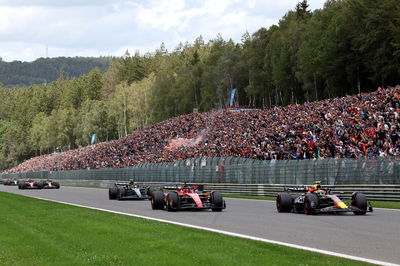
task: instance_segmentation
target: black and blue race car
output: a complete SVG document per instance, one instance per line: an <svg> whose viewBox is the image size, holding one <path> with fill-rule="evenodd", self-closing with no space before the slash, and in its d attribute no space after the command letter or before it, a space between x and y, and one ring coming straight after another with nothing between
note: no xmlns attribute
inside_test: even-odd
<svg viewBox="0 0 400 266"><path fill-rule="evenodd" d="M149 186L139 185L132 181L128 181L130 182L118 182L114 184L114 186L109 188L109 199L111 200L116 199L120 200L135 199L143 200L144 199L151 199L152 194L154 190L154 189Z"/></svg>
<svg viewBox="0 0 400 266"><path fill-rule="evenodd" d="M354 192L351 196L351 200L349 204L345 203L338 195L333 194L331 190L322 188L320 182L316 182L312 187L304 186L285 188L285 191L277 194L276 202L277 212L284 212L303 213L309 215L314 214L348 212L352 212L356 215L364 215L368 212L372 212L374 210L363 193L359 192ZM301 193L298 197L293 197L288 191Z"/></svg>

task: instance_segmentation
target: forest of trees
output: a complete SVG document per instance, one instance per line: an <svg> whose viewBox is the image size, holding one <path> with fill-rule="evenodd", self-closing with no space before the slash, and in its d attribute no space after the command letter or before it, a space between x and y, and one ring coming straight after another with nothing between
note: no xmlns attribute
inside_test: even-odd
<svg viewBox="0 0 400 266"><path fill-rule="evenodd" d="M0 57L0 82L4 87L25 86L36 84L46 83L54 81L58 79L60 75L66 75L69 77L77 77L86 74L96 67L99 67L103 72L107 70L112 59L109 57L101 57L97 58L87 57L76 57L74 58L59 57L55 58L40 58L32 62L20 62L22 61L5 62Z"/></svg>
<svg viewBox="0 0 400 266"><path fill-rule="evenodd" d="M284 16L277 25L260 29L252 34L244 33L241 43L225 40L220 35L206 42L200 36L192 43L181 44L172 51L167 51L163 44L155 52L142 55L138 52L131 55L127 52L121 59L114 58L105 72L96 67L88 74L73 78L63 74L54 82L26 87L0 88L0 169L8 168L28 158L41 154L66 150L90 144L90 136L95 133L98 141L107 141L125 136L131 132L165 119L190 112L195 108L202 112L227 107L230 90L238 88L238 99L241 106L268 108L279 105L298 104L374 90L379 86L385 87L400 84L400 7L397 0L327 0L322 10L309 11L307 0L303 0Z"/></svg>

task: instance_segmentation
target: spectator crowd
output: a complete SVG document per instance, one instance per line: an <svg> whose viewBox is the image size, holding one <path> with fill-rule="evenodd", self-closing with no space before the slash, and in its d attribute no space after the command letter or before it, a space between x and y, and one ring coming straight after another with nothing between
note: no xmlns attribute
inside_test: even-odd
<svg viewBox="0 0 400 266"><path fill-rule="evenodd" d="M396 156L400 154L400 85L367 93L315 102L261 110L236 111L230 110L216 111L205 113L194 113L173 118L135 132L121 139L100 143L61 153L55 153L32 158L5 172L10 173L20 172L112 168L122 168L140 163L153 162L167 162L196 157L243 157L264 160L273 160L331 158L348 158Z"/></svg>

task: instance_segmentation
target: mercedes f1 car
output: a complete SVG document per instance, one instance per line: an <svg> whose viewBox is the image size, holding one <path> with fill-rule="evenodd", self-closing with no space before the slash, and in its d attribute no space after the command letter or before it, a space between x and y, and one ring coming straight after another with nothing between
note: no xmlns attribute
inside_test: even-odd
<svg viewBox="0 0 400 266"><path fill-rule="evenodd" d="M347 204L336 195L332 193L330 189L323 189L320 184L320 182L316 182L312 187L303 186L284 189L287 191L277 193L276 204L278 212L283 212L304 213L308 215L314 214L346 212L352 212L356 215L364 215L368 212L372 212L373 210L371 204L367 200L365 195L360 192L354 192L351 197L351 203ZM288 192L290 191L301 192L302 194L295 198Z"/></svg>
<svg viewBox="0 0 400 266"><path fill-rule="evenodd" d="M168 211L175 211L183 209L210 209L217 212L221 211L226 208L225 202L222 196L219 192L214 191L209 194L203 190L203 185L186 184L186 183L181 186L166 186L161 189L171 190L167 193L160 191L154 192L151 201L151 205L153 210L162 209L166 206Z"/></svg>
<svg viewBox="0 0 400 266"><path fill-rule="evenodd" d="M31 180L33 179L29 179L27 180L21 180L18 184L18 188L21 189L41 189L43 188L41 183L37 181Z"/></svg>
<svg viewBox="0 0 400 266"><path fill-rule="evenodd" d="M17 186L19 183L20 182L16 179L11 178L7 178L3 180L3 185L12 186Z"/></svg>
<svg viewBox="0 0 400 266"><path fill-rule="evenodd" d="M60 188L60 184L57 182L53 181L49 179L45 179L47 180L43 180L39 181L39 184L41 188L46 189L58 189Z"/></svg>
<svg viewBox="0 0 400 266"><path fill-rule="evenodd" d="M128 182L119 182L115 183L113 187L109 188L109 199L111 200L116 199L120 200L129 199L151 199L152 193L153 193L153 189L151 187L147 186L139 185L132 181Z"/></svg>

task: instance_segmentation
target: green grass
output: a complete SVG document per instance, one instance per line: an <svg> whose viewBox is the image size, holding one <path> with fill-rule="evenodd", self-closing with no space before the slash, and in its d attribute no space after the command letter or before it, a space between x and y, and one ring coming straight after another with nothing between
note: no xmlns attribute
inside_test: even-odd
<svg viewBox="0 0 400 266"><path fill-rule="evenodd" d="M376 208L385 208L396 209L400 209L400 202L381 201L371 201L371 205Z"/></svg>
<svg viewBox="0 0 400 266"><path fill-rule="evenodd" d="M232 237L220 234L132 217L82 208L0 192L0 226L1 230L0 239L0 265L184 265L188 264L193 265L363 265L363 263L309 252L261 242Z"/></svg>

